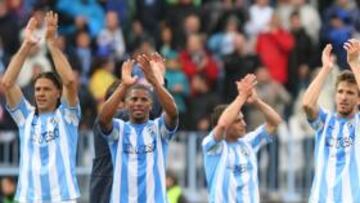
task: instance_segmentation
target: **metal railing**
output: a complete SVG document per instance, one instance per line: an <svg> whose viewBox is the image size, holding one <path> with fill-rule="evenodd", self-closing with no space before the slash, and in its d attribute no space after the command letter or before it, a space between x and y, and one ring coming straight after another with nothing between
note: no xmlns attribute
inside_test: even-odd
<svg viewBox="0 0 360 203"><path fill-rule="evenodd" d="M259 153L259 177L262 202L269 200L275 200L281 202L300 202L305 200L309 191L313 173L312 164L305 160L311 160L313 147L313 142L306 140L294 140L290 134L280 136L272 143L263 148ZM171 142L169 147L168 168L173 171L178 175L180 184L184 187L185 195L190 202L207 202L207 194L205 176L203 166L203 157L201 149L201 141L206 135L205 133L195 132L178 132L175 140ZM89 195L89 186L92 158L94 153L93 144L93 137L91 131L81 131L79 138L77 158L77 172L81 189L82 197L81 201L87 202ZM18 176L19 142L17 136L17 132L9 131L0 131L0 176ZM297 148L301 148L304 166L295 166L295 163L287 160L295 160L294 157L299 157L299 151L293 151ZM288 137L285 141L280 138L284 136ZM279 133L289 133L285 131Z"/></svg>

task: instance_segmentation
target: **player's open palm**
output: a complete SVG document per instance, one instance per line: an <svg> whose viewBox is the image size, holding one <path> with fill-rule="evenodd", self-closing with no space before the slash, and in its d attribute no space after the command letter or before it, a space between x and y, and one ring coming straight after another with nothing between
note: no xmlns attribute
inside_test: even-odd
<svg viewBox="0 0 360 203"><path fill-rule="evenodd" d="M40 37L35 35L35 30L38 24L37 20L33 17L31 17L25 29L24 42L25 43L29 45L34 46L38 44L40 40Z"/></svg>
<svg viewBox="0 0 360 203"><path fill-rule="evenodd" d="M360 68L360 41L355 39L351 39L344 43L344 48L346 49L347 53L347 61L351 68Z"/></svg>
<svg viewBox="0 0 360 203"><path fill-rule="evenodd" d="M58 21L58 15L52 11L48 11L50 12L47 12L45 17L46 27L46 31L45 38L47 42L55 42L57 33Z"/></svg>
<svg viewBox="0 0 360 203"><path fill-rule="evenodd" d="M151 66L151 62L150 64L151 59L152 58L150 58L144 54L138 55L136 59L140 65L140 67L142 70L146 79L149 83L153 85L158 82L158 80L155 75L153 68Z"/></svg>
<svg viewBox="0 0 360 203"><path fill-rule="evenodd" d="M322 54L322 58L321 56L323 68L327 68L329 69L333 67L334 63L334 58L331 53L333 48L331 44L327 44L325 48L323 49Z"/></svg>
<svg viewBox="0 0 360 203"><path fill-rule="evenodd" d="M153 70L155 76L160 83L163 83L164 81L164 76L166 71L165 60L157 51L150 56L150 64Z"/></svg>
<svg viewBox="0 0 360 203"><path fill-rule="evenodd" d="M123 81L121 81L124 85L129 86L134 85L137 79L136 75L135 77L132 76L132 72L133 64L134 64L132 60L129 59L124 62L123 62L121 70L122 75L121 80Z"/></svg>

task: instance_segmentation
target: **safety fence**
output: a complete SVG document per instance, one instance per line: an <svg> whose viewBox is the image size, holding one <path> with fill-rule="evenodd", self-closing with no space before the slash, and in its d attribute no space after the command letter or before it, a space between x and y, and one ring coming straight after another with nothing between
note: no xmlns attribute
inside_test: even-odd
<svg viewBox="0 0 360 203"><path fill-rule="evenodd" d="M291 135L290 131L286 130L279 130L279 136L275 137L272 143L262 148L258 153L259 177L261 196L262 202L305 202L310 189L313 173L313 152L314 144L312 136L299 139ZM178 132L175 140L171 142L169 148L168 169L172 171L178 176L180 185L183 186L185 195L190 202L207 202L207 195L206 184L201 147L201 141L207 134L203 132ZM79 137L77 159L77 173L82 195L80 202L88 202L89 192L89 184L92 160L94 153L93 145L94 139L91 131L81 131ZM0 177L18 175L19 149L19 141L17 137L17 132L11 131L0 131Z"/></svg>

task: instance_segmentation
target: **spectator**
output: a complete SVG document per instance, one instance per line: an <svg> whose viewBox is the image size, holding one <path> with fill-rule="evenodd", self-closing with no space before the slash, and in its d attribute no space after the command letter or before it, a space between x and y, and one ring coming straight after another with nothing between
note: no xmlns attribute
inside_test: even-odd
<svg viewBox="0 0 360 203"><path fill-rule="evenodd" d="M185 203L187 202L183 194L183 192L181 188L178 183L178 179L174 173L170 171L167 171L166 174L166 186L167 194L169 201L169 203Z"/></svg>
<svg viewBox="0 0 360 203"><path fill-rule="evenodd" d="M19 26L16 18L12 15L9 12L6 6L6 2L4 1L0 1L0 36L2 40L3 44L4 51L6 56L12 56L17 50L19 46ZM6 59L5 64L7 64L8 60L7 61Z"/></svg>
<svg viewBox="0 0 360 203"><path fill-rule="evenodd" d="M247 2L243 0L234 0L236 1L231 0L215 1L209 0L211 1L203 1L202 6L202 13L201 15L202 21L207 23L203 23L202 30L206 32L208 35L212 33L217 32L223 29L223 28L230 16L235 16L238 21L239 30L242 31L245 23L247 19Z"/></svg>
<svg viewBox="0 0 360 203"><path fill-rule="evenodd" d="M75 55L80 64L80 77L81 83L87 85L88 83L91 66L92 56L91 41L89 33L85 30L80 30L76 33L75 38ZM107 56L107 53L103 54Z"/></svg>
<svg viewBox="0 0 360 203"><path fill-rule="evenodd" d="M60 11L70 16L74 19L75 24L87 24L89 27L89 33L92 38L98 35L98 34L103 27L104 23L105 14L104 12L96 0L75 0L77 1L69 0L59 0L56 5L56 8ZM66 33L74 33L76 30L72 23L68 29Z"/></svg>
<svg viewBox="0 0 360 203"><path fill-rule="evenodd" d="M290 26L290 22L289 20L290 16L293 11L293 6L291 0L277 0L277 3L275 9L275 14L276 12L278 16L280 21L281 21L281 24L284 29L289 30Z"/></svg>
<svg viewBox="0 0 360 203"><path fill-rule="evenodd" d="M179 129L187 129L185 128L187 125L188 121L187 110L188 112L187 101L188 97L190 93L190 89L188 80L186 76L183 72L178 60L176 52L172 54L166 56L167 60L166 65L166 72L165 76L167 80L167 88L174 98L175 101L178 108L179 114Z"/></svg>
<svg viewBox="0 0 360 203"><path fill-rule="evenodd" d="M319 34L322 23L321 20L318 10L308 3L307 2L306 4L307 0L292 0L293 5L294 9L293 12L298 10L299 14L301 23L303 26L306 32L310 37L312 41L313 44L316 45L319 43Z"/></svg>
<svg viewBox="0 0 360 203"><path fill-rule="evenodd" d="M255 4L251 5L250 9L249 10L249 21L246 23L245 28L246 34L250 37L255 37L266 28L270 21L273 14L273 9L269 4L269 0L255 0Z"/></svg>
<svg viewBox="0 0 360 203"><path fill-rule="evenodd" d="M192 1L193 0L178 0L178 3L170 6L166 9L166 19L170 26L174 31L175 33L179 34L183 34L184 33L183 26L185 20L183 20L189 16L194 15L196 15L196 17L199 13L199 9L195 7ZM178 38L178 37L179 36L175 37Z"/></svg>
<svg viewBox="0 0 360 203"><path fill-rule="evenodd" d="M260 58L262 63L267 67L272 78L278 82L282 84L286 83L288 79L288 58L294 46L294 40L292 35L281 27L281 25L278 17L275 13L271 19L266 30L259 34L257 39L256 50Z"/></svg>
<svg viewBox="0 0 360 203"><path fill-rule="evenodd" d="M258 83L256 87L256 90L260 98L262 99L271 106L279 113L282 118L284 118L284 111L286 106L290 103L291 99L290 95L283 86L271 77L267 68L260 65L255 72ZM249 108L249 115L247 119L249 125L249 129L252 130L257 126L263 122L263 118L260 111L255 108Z"/></svg>
<svg viewBox="0 0 360 203"><path fill-rule="evenodd" d="M0 74L2 74L3 73L5 69L6 55L3 45L3 42L0 36Z"/></svg>
<svg viewBox="0 0 360 203"><path fill-rule="evenodd" d="M355 5L350 2L352 1L348 0L335 0L331 6L325 10L323 14L324 20L324 25L327 26L330 24L333 17L333 16L337 16L343 20L346 25L351 26L352 26L353 23L351 19L351 12L355 7Z"/></svg>
<svg viewBox="0 0 360 203"><path fill-rule="evenodd" d="M14 198L15 197L16 185L15 179L12 177L4 177L2 178L1 179L1 193L3 197L2 202L3 203L14 203L16 202Z"/></svg>
<svg viewBox="0 0 360 203"><path fill-rule="evenodd" d="M113 75L114 69L114 63L108 58L95 58L93 62L92 67L90 73L89 85L88 87L91 94L96 101L97 103L97 109L99 110L104 101L104 97L107 89L116 79L117 78Z"/></svg>
<svg viewBox="0 0 360 203"><path fill-rule="evenodd" d="M205 76L206 81L210 89L214 88L218 78L219 74L218 68L216 62L209 53L205 50L203 42L200 36L196 34L193 34L187 37L186 49L180 53L180 63L182 67L184 72L191 81L195 75L201 74Z"/></svg>
<svg viewBox="0 0 360 203"><path fill-rule="evenodd" d="M354 25L355 30L356 28L357 35L360 35L360 1L356 1L356 7L351 11L351 15L352 21Z"/></svg>
<svg viewBox="0 0 360 203"><path fill-rule="evenodd" d="M238 78L242 78L248 73L253 73L256 67L260 66L260 61L257 55L250 53L247 49L248 44L247 43L244 35L238 33L233 37L234 51L229 54L224 56L224 61L223 59L224 65L225 76L224 83L224 90L222 95L223 101L227 103L232 101L236 96L238 92L236 86L234 85Z"/></svg>
<svg viewBox="0 0 360 203"><path fill-rule="evenodd" d="M106 10L109 11L116 12L118 19L121 25L119 26L126 30L130 27L131 21L131 17L133 14L133 7L134 1L120 0L107 0L106 2L105 0L106 6Z"/></svg>
<svg viewBox="0 0 360 203"><path fill-rule="evenodd" d="M234 38L235 36L238 32L239 28L239 24L238 20L236 16L230 16L227 20L223 31L213 34L210 38L208 42L208 46L214 54L220 58L220 59L225 55L229 54L233 52L235 48L234 45Z"/></svg>
<svg viewBox="0 0 360 203"><path fill-rule="evenodd" d="M169 55L167 54L171 54L175 52L176 52L174 44L174 40L175 41L173 37L174 34L172 29L168 26L163 26L161 30L161 36L160 45L159 49L161 54L166 57Z"/></svg>
<svg viewBox="0 0 360 203"><path fill-rule="evenodd" d="M78 69L73 69L74 74L76 79L76 84L79 90L79 97L81 112L82 117L81 117L79 126L79 130L90 130L92 127L94 123L95 118L97 114L97 109L93 107L97 106L97 105L96 101L90 92L88 87L80 82L80 73Z"/></svg>
<svg viewBox="0 0 360 203"><path fill-rule="evenodd" d="M311 41L310 36L306 33L304 28L302 25L299 13L296 11L291 14L290 23L291 32L293 36L295 41L295 45L290 55L289 60L289 75L291 76L291 80L288 80L287 85L288 90L289 90L294 98L296 98L297 94L300 89L301 85L300 78L299 80L300 74L299 69L303 66L309 67L313 65L313 59L315 54L313 45Z"/></svg>
<svg viewBox="0 0 360 203"><path fill-rule="evenodd" d="M5 105L6 107L5 93L2 85L0 85L0 130L16 130L17 128L16 124L15 123L8 112L6 110ZM0 82L3 76L3 71L5 70L1 70L0 73Z"/></svg>
<svg viewBox="0 0 360 203"><path fill-rule="evenodd" d="M140 45L144 39L152 39L150 35L145 31L142 24L138 19L134 19L132 22L131 26L131 30L128 35L127 39L128 49L130 53L133 53Z"/></svg>
<svg viewBox="0 0 360 203"><path fill-rule="evenodd" d="M189 112L191 112L191 121L189 126L189 130L202 131L208 131L210 127L210 113L214 107L220 103L220 98L216 93L212 91L208 84L205 76L199 74L194 76L190 83L192 92L191 100L190 105Z"/></svg>
<svg viewBox="0 0 360 203"><path fill-rule="evenodd" d="M152 0L150 1L136 0L136 16L142 24L145 30L152 36L159 36L160 30L160 29L159 25L163 18L164 18L165 12L165 2L162 0ZM160 39L156 39L154 40L158 40Z"/></svg>
<svg viewBox="0 0 360 203"><path fill-rule="evenodd" d="M333 47L334 51L334 53L337 57L337 61L341 69L344 69L348 67L348 65L346 61L346 52L343 47L343 44L352 37L353 29L354 28L346 24L346 19L342 18L339 14L335 14L331 17L330 24L330 25L326 31L325 36L325 41L331 43Z"/></svg>
<svg viewBox="0 0 360 203"><path fill-rule="evenodd" d="M106 15L106 27L100 31L99 35L97 37L98 53L103 52L111 53L109 55L117 60L121 60L124 58L126 51L126 46L123 35L122 29L119 25L117 13L113 11L109 11Z"/></svg>

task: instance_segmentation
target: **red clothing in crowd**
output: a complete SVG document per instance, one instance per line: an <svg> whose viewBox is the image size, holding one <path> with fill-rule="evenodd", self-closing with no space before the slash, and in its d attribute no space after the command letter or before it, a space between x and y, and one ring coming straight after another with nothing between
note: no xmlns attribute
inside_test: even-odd
<svg viewBox="0 0 360 203"><path fill-rule="evenodd" d="M288 75L288 61L289 55L294 46L294 39L292 35L288 32L282 29L279 29L273 32L266 32L259 34L256 46L256 50L260 58L262 63L267 67L272 77L277 81L283 84L287 83Z"/></svg>
<svg viewBox="0 0 360 203"><path fill-rule="evenodd" d="M207 81L211 88L214 85L218 77L219 72L218 69L216 61L208 54L206 54L207 61L204 67L202 68L198 67L196 63L192 61L191 55L186 51L182 51L180 54L179 59L184 72L191 81L192 77L198 74L202 74L202 75L206 76Z"/></svg>

